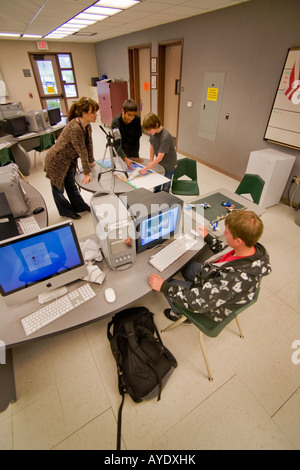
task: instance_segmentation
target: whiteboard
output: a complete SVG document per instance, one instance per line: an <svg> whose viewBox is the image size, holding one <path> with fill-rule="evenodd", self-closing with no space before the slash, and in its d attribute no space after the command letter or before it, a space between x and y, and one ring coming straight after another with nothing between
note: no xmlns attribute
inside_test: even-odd
<svg viewBox="0 0 300 470"><path fill-rule="evenodd" d="M288 52L279 84L277 92L270 115L265 134L264 139L271 142L300 150L300 48L290 48Z"/></svg>

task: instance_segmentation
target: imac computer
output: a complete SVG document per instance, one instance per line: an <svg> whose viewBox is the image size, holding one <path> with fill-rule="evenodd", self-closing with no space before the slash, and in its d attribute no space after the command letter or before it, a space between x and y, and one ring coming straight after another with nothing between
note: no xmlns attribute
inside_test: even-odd
<svg viewBox="0 0 300 470"><path fill-rule="evenodd" d="M87 272L73 223L69 221L64 223L52 226L30 234L23 235L0 242L0 292L4 301L8 306L23 303L38 295L63 286L85 276Z"/></svg>
<svg viewBox="0 0 300 470"><path fill-rule="evenodd" d="M47 109L50 125L53 126L57 124L61 121L61 115L60 108L49 108Z"/></svg>

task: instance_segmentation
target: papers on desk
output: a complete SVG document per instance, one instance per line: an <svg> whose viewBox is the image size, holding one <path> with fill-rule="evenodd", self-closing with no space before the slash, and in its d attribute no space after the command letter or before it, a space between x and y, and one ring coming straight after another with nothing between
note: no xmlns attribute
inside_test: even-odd
<svg viewBox="0 0 300 470"><path fill-rule="evenodd" d="M158 186L168 182L169 179L162 175L154 172L153 170L148 170L145 175L138 175L130 181L127 180L126 176L121 173L115 173L116 177L125 182L134 188L137 189L137 188L152 189L156 186ZM144 166L138 163L134 162L132 171L127 170L128 175L137 169L145 168ZM107 168L107 169L111 168L111 163L110 158L106 158L103 163L103 168ZM102 163L102 160L98 160L97 162L101 167Z"/></svg>
<svg viewBox="0 0 300 470"><path fill-rule="evenodd" d="M111 168L112 164L111 166L111 162L110 158L106 158L103 162L103 163L102 165L102 160L98 160L95 162L102 166L104 167L102 168Z"/></svg>

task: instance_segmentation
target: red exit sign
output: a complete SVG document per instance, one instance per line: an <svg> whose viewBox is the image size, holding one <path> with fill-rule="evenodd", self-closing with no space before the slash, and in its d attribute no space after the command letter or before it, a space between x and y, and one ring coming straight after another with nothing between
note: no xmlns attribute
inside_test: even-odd
<svg viewBox="0 0 300 470"><path fill-rule="evenodd" d="M48 50L48 45L46 41L37 41L37 46L39 50Z"/></svg>

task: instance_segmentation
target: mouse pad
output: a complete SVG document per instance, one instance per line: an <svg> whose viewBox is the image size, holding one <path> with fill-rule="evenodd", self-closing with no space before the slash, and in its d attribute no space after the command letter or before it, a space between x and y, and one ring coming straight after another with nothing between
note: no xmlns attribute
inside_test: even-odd
<svg viewBox="0 0 300 470"><path fill-rule="evenodd" d="M194 201L190 204L203 204L207 203L211 206L204 209L204 218L210 222L215 223L216 221L224 219L228 212L226 207L221 204L229 202L229 203L234 205L236 210L245 210L246 207L232 199L220 193L216 193L214 194ZM194 207L193 210L197 210Z"/></svg>

